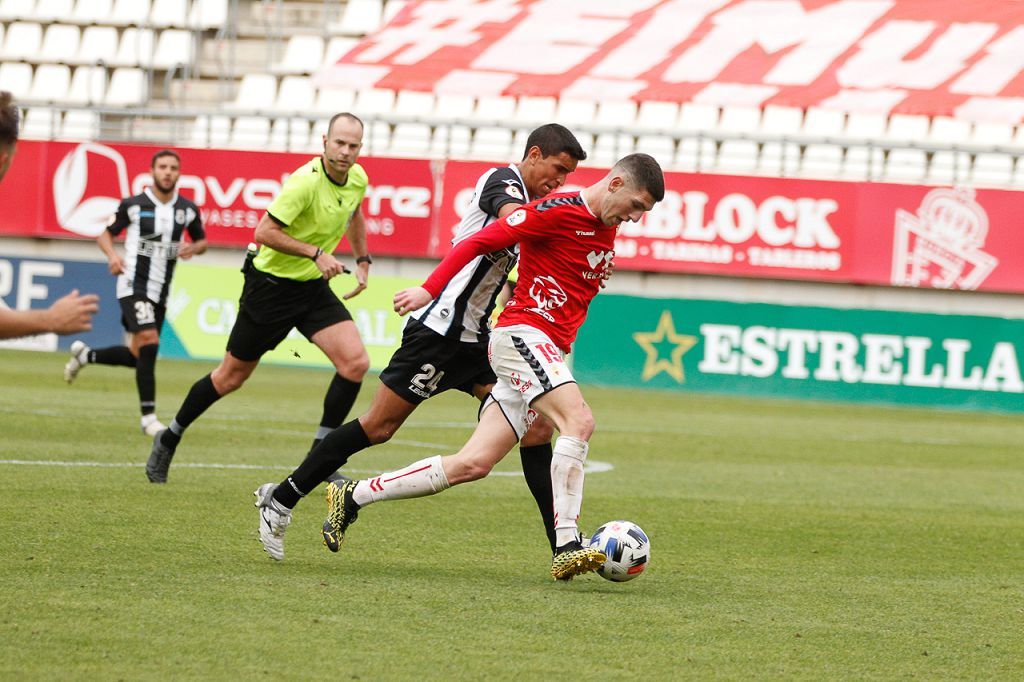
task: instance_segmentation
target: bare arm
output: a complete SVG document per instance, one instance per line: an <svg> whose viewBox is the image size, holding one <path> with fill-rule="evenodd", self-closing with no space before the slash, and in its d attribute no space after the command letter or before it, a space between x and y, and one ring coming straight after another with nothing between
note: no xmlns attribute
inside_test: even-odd
<svg viewBox="0 0 1024 682"><path fill-rule="evenodd" d="M118 253L114 245L114 239L110 232L103 230L97 238L97 243L108 259L108 270L111 274L118 275L124 273L124 262L122 258Z"/></svg>
<svg viewBox="0 0 1024 682"><path fill-rule="evenodd" d="M346 237L357 259L369 255L366 243L366 224L360 207L353 215L346 233ZM355 275L357 280L357 287L343 296L343 300L347 300L361 293L367 286L369 267L369 262L359 262L356 267Z"/></svg>
<svg viewBox="0 0 1024 682"><path fill-rule="evenodd" d="M74 291L59 299L49 309L29 310L13 310L0 307L0 338L14 338L27 335L43 333L71 334L90 330L92 326L92 316L98 309L98 296L93 294L79 295L78 290Z"/></svg>
<svg viewBox="0 0 1024 682"><path fill-rule="evenodd" d="M187 260L193 256L203 254L207 249L208 244L206 239L202 239L194 242L185 242L180 245L178 252L178 257L182 259Z"/></svg>
<svg viewBox="0 0 1024 682"><path fill-rule="evenodd" d="M255 231L255 240L281 253L313 259L319 249L315 246L296 239L287 234L282 227L266 212L261 219ZM325 279L330 279L348 269L331 254L321 253L314 261Z"/></svg>

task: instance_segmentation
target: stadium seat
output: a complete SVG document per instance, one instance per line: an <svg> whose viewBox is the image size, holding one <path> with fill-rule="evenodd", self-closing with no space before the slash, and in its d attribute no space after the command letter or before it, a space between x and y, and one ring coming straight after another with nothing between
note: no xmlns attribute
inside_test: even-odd
<svg viewBox="0 0 1024 682"><path fill-rule="evenodd" d="M968 121L948 116L934 116L932 120L928 139L935 144L944 145L962 143L969 143L971 136L971 126Z"/></svg>
<svg viewBox="0 0 1024 682"><path fill-rule="evenodd" d="M355 97L354 91L348 89L334 88L321 88L316 94L316 96L312 111L317 114L333 114L352 110Z"/></svg>
<svg viewBox="0 0 1024 682"><path fill-rule="evenodd" d="M332 32L354 36L362 36L378 29L382 19L382 0L347 0L340 20L337 25L331 27Z"/></svg>
<svg viewBox="0 0 1024 682"><path fill-rule="evenodd" d="M781 136L798 136L802 130L804 113L801 108L778 105L769 105L764 108L760 124L760 132L766 135Z"/></svg>
<svg viewBox="0 0 1024 682"><path fill-rule="evenodd" d="M715 163L715 171L736 174L748 174L754 172L758 166L759 156L759 149L756 141L736 139L732 140L724 140L720 145Z"/></svg>
<svg viewBox="0 0 1024 682"><path fill-rule="evenodd" d="M843 134L847 138L858 140L868 140L875 141L883 139L885 135L887 120L885 115L876 113L849 112Z"/></svg>
<svg viewBox="0 0 1024 682"><path fill-rule="evenodd" d="M463 125L451 125L438 128L431 141L431 156L449 158L463 158L468 157L472 135L470 127Z"/></svg>
<svg viewBox="0 0 1024 682"><path fill-rule="evenodd" d="M799 174L811 178L831 178L838 177L842 168L843 154L842 146L832 144L816 143L807 145L804 149L799 161Z"/></svg>
<svg viewBox="0 0 1024 682"><path fill-rule="evenodd" d="M884 154L881 148L857 145L847 147L840 173L841 177L852 180L877 180L882 176L884 169Z"/></svg>
<svg viewBox="0 0 1024 682"><path fill-rule="evenodd" d="M970 172L970 157L966 152L944 151L936 151L931 156L927 170L927 179L929 183L950 185L966 181Z"/></svg>
<svg viewBox="0 0 1024 682"><path fill-rule="evenodd" d="M503 96L481 96L477 100L472 116L474 120L488 123L493 125L512 121L514 117L516 102L514 98Z"/></svg>
<svg viewBox="0 0 1024 682"><path fill-rule="evenodd" d="M140 64L147 64L151 62L154 49L154 33L151 29L130 27L123 30L117 53L111 65L123 67L134 67Z"/></svg>
<svg viewBox="0 0 1024 682"><path fill-rule="evenodd" d="M886 139L896 142L922 142L928 139L930 121L928 117L920 115L892 114L889 119L885 135Z"/></svg>
<svg viewBox="0 0 1024 682"><path fill-rule="evenodd" d="M191 9L188 14L187 23L188 28L205 30L218 28L226 23L228 19L228 0L193 0Z"/></svg>
<svg viewBox="0 0 1024 682"><path fill-rule="evenodd" d="M760 109L755 107L733 106L723 107L717 128L720 132L735 133L753 133L761 128L761 119L762 113Z"/></svg>
<svg viewBox="0 0 1024 682"><path fill-rule="evenodd" d="M115 0L110 16L106 19L103 23L115 26L141 26L147 22L151 9L151 4L150 0Z"/></svg>
<svg viewBox="0 0 1024 682"><path fill-rule="evenodd" d="M636 103L630 100L603 100L598 103L595 119L596 124L603 126L626 129L632 129L635 123L637 108Z"/></svg>
<svg viewBox="0 0 1024 682"><path fill-rule="evenodd" d="M145 103L148 99L148 86L145 71L135 68L116 68L112 74L104 103L110 106L136 106Z"/></svg>
<svg viewBox="0 0 1024 682"><path fill-rule="evenodd" d="M517 101L514 118L518 123L530 125L534 127L555 121L556 107L557 103L555 97L520 96Z"/></svg>
<svg viewBox="0 0 1024 682"><path fill-rule="evenodd" d="M20 134L23 138L44 140L55 138L59 132L61 120L60 110L49 107L32 107L26 111L20 125Z"/></svg>
<svg viewBox="0 0 1024 682"><path fill-rule="evenodd" d="M476 129L471 142L470 156L475 159L496 162L510 158L510 150L512 146L513 134L511 130L506 127L499 127L483 126Z"/></svg>
<svg viewBox="0 0 1024 682"><path fill-rule="evenodd" d="M40 61L50 62L73 63L79 51L80 41L80 31L77 26L57 24L51 24L45 32L38 57Z"/></svg>
<svg viewBox="0 0 1024 682"><path fill-rule="evenodd" d="M118 40L117 29L111 26L90 26L85 28L82 34L78 52L74 59L76 64L109 64L115 61L118 50Z"/></svg>
<svg viewBox="0 0 1024 682"><path fill-rule="evenodd" d="M359 91L356 95L355 105L353 105L354 111L358 116L372 117L379 114L386 115L390 113L394 105L395 97L394 91L386 89L365 89Z"/></svg>
<svg viewBox="0 0 1024 682"><path fill-rule="evenodd" d="M358 44L359 40L355 38L340 36L330 37L326 47L323 58L322 63L326 65L331 65L337 63L341 57Z"/></svg>
<svg viewBox="0 0 1024 682"><path fill-rule="evenodd" d="M285 76L281 81L276 102L274 108L278 111L293 113L306 113L314 106L316 93L312 84L312 78L305 76Z"/></svg>
<svg viewBox="0 0 1024 682"><path fill-rule="evenodd" d="M674 165L681 170L692 171L706 170L715 164L716 156L716 144L710 139L696 135L690 135L682 138L679 142Z"/></svg>
<svg viewBox="0 0 1024 682"><path fill-rule="evenodd" d="M1011 184L1013 173L1013 157L1007 154L993 153L980 153L975 156L971 169L970 180L977 185L1000 186L1007 186Z"/></svg>
<svg viewBox="0 0 1024 682"><path fill-rule="evenodd" d="M168 70L180 64L184 65L191 64L194 60L194 42L192 32L184 30L168 29L161 32L156 44L151 63L141 65L163 70Z"/></svg>
<svg viewBox="0 0 1024 682"><path fill-rule="evenodd" d="M678 122L678 127L686 131L710 131L717 128L720 112L719 108L713 105L688 102L681 105Z"/></svg>
<svg viewBox="0 0 1024 682"><path fill-rule="evenodd" d="M571 128L577 125L589 125L593 123L596 115L596 103L592 100L588 100L569 97L561 97L558 101L555 118L554 120Z"/></svg>
<svg viewBox="0 0 1024 682"><path fill-rule="evenodd" d="M610 166L624 156L634 151L634 142L632 136L624 133L601 133L596 136L593 146L593 163L597 165Z"/></svg>
<svg viewBox="0 0 1024 682"><path fill-rule="evenodd" d="M61 64L42 64L36 68L30 93L28 99L39 102L61 102L66 99L70 88L71 71L68 66Z"/></svg>
<svg viewBox="0 0 1024 682"><path fill-rule="evenodd" d="M98 66L78 66L72 76L71 84L65 99L66 103L84 105L102 103L107 83L107 73L105 68Z"/></svg>
<svg viewBox="0 0 1024 682"><path fill-rule="evenodd" d="M73 0L37 0L31 16L32 19L41 23L48 23L56 21L68 21L73 12Z"/></svg>
<svg viewBox="0 0 1024 682"><path fill-rule="evenodd" d="M0 62L0 84L2 84L2 89L9 91L16 99L21 99L26 97L30 91L32 82L32 68L29 64L13 62Z"/></svg>
<svg viewBox="0 0 1024 682"><path fill-rule="evenodd" d="M897 148L889 151L886 157L883 175L884 179L893 181L922 182L927 178L927 163L926 154L923 150L902 148Z"/></svg>
<svg viewBox="0 0 1024 682"><path fill-rule="evenodd" d="M73 12L68 20L72 23L85 25L106 23L107 18L112 14L113 5L112 0L78 0L75 4Z"/></svg>
<svg viewBox="0 0 1024 682"><path fill-rule="evenodd" d="M671 131L676 127L679 116L679 106L674 102L649 100L640 102L636 118L636 125L638 129L649 131Z"/></svg>
<svg viewBox="0 0 1024 682"><path fill-rule="evenodd" d="M407 122L396 124L393 132L390 151L395 156L418 158L428 157L431 149L432 133L430 126L422 123Z"/></svg>
<svg viewBox="0 0 1024 682"><path fill-rule="evenodd" d="M291 118L281 117L274 120L272 125L268 144L271 149L279 151L295 151L304 150L309 143L310 135L310 126L308 120L301 118Z"/></svg>
<svg viewBox="0 0 1024 682"><path fill-rule="evenodd" d="M832 138L841 135L845 125L846 113L838 110L817 107L808 107L805 113L802 131L805 136L817 138ZM824 155L830 157L830 153Z"/></svg>
<svg viewBox="0 0 1024 682"><path fill-rule="evenodd" d="M266 148L269 139L270 129L270 121L264 116L240 116L234 120L228 145L230 148L258 150Z"/></svg>
<svg viewBox="0 0 1024 682"><path fill-rule="evenodd" d="M71 109L65 113L58 138L63 140L82 141L91 141L100 137L100 117L97 112L83 109Z"/></svg>
<svg viewBox="0 0 1024 682"><path fill-rule="evenodd" d="M276 101L277 89L277 81L275 77L269 74L247 74L242 77L235 99L225 105L226 109L241 111L263 111L271 109Z"/></svg>
<svg viewBox="0 0 1024 682"><path fill-rule="evenodd" d="M451 121L456 120L466 120L471 118L475 104L473 97L469 95L445 93L441 93L437 95L434 112L434 115L442 119Z"/></svg>
<svg viewBox="0 0 1024 682"><path fill-rule="evenodd" d="M363 138L364 152L369 155L382 155L387 153L391 143L391 132L390 125L384 121L376 120L367 123Z"/></svg>
<svg viewBox="0 0 1024 682"><path fill-rule="evenodd" d="M0 0L0 21L16 21L34 18L34 12L35 0Z"/></svg>
<svg viewBox="0 0 1024 682"><path fill-rule="evenodd" d="M643 134L638 136L635 144L634 151L651 155L664 167L670 167L675 163L676 151L676 144L674 139L666 135L648 134Z"/></svg>
<svg viewBox="0 0 1024 682"><path fill-rule="evenodd" d="M187 25L187 18L188 0L153 0L148 22L152 27L163 28L170 27L185 28Z"/></svg>
<svg viewBox="0 0 1024 682"><path fill-rule="evenodd" d="M796 174L799 170L800 160L800 149L798 144L790 142L766 141L761 144L757 166L757 172L764 175L785 176Z"/></svg>
<svg viewBox="0 0 1024 682"><path fill-rule="evenodd" d="M1013 129L1011 125L1000 123L984 121L975 122L971 131L971 141L976 144L983 145L1006 145L1010 144L1013 138Z"/></svg>
<svg viewBox="0 0 1024 682"><path fill-rule="evenodd" d="M43 32L40 23L18 21L8 25L3 49L0 53L0 59L13 60L32 60L37 57L41 46Z"/></svg>
<svg viewBox="0 0 1024 682"><path fill-rule="evenodd" d="M284 75L292 75L311 74L319 69L324 63L324 40L321 36L299 35L294 35L289 38L284 53L280 61L271 68L272 73Z"/></svg>
<svg viewBox="0 0 1024 682"><path fill-rule="evenodd" d="M430 116L434 110L435 102L435 98L433 94L429 92L410 90L398 90L392 112L393 113L400 116L404 116L413 118L417 117Z"/></svg>
<svg viewBox="0 0 1024 682"><path fill-rule="evenodd" d="M202 148L207 147L222 147L227 145L230 139L231 131L231 121L229 117L220 115L209 116L201 115L195 119L190 137L189 146Z"/></svg>

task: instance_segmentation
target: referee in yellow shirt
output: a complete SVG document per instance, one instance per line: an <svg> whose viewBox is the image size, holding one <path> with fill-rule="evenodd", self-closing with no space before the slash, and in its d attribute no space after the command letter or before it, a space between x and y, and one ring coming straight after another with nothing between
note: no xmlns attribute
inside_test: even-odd
<svg viewBox="0 0 1024 682"><path fill-rule="evenodd" d="M184 431L216 401L241 387L257 366L263 354L275 348L295 328L324 352L337 370L326 393L322 419L315 437L317 441L342 424L355 400L370 361L351 314L329 287L328 280L348 269L331 254L346 235L355 257L357 287L342 298L349 299L365 289L371 260L367 252L365 222L360 209L369 179L358 161L365 126L354 114L342 113L332 117L324 138L324 153L301 167L290 176L256 228L255 237L262 245L259 253L247 267L238 315L227 344L225 355L218 367L193 385L171 424L155 436L145 473L152 483L165 483L170 464Z"/></svg>

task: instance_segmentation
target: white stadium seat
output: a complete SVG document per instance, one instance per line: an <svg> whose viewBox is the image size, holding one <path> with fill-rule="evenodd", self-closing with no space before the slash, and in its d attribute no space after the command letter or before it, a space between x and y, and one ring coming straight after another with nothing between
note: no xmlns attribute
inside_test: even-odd
<svg viewBox="0 0 1024 682"><path fill-rule="evenodd" d="M817 107L808 107L805 114L802 131L807 137L828 138L840 136L844 128L846 114L839 110Z"/></svg>
<svg viewBox="0 0 1024 682"><path fill-rule="evenodd" d="M637 107L634 101L627 100L605 100L598 103L597 112L595 118L595 123L602 126L630 129L634 126Z"/></svg>
<svg viewBox="0 0 1024 682"><path fill-rule="evenodd" d="M0 53L0 58L10 60L31 60L38 56L42 40L43 31L40 24L32 22L16 22L8 25L3 49Z"/></svg>
<svg viewBox="0 0 1024 682"><path fill-rule="evenodd" d="M717 127L721 132L738 133L752 133L760 129L762 112L758 107L729 106L723 108Z"/></svg>
<svg viewBox="0 0 1024 682"><path fill-rule="evenodd" d="M304 76L285 76L280 83L275 109L279 111L295 113L305 113L313 107L316 95L311 78Z"/></svg>
<svg viewBox="0 0 1024 682"><path fill-rule="evenodd" d="M876 180L883 174L884 164L884 155L882 150L876 147L858 146L849 146L846 150L840 175L845 179L858 180Z"/></svg>
<svg viewBox="0 0 1024 682"><path fill-rule="evenodd" d="M804 176L829 178L839 176L842 167L843 153L842 147L831 144L807 144L800 159L799 173Z"/></svg>
<svg viewBox="0 0 1024 682"><path fill-rule="evenodd" d="M241 111L262 111L271 109L276 101L277 91L277 82L275 77L269 74L246 74L241 80L235 100L226 104L225 108Z"/></svg>
<svg viewBox="0 0 1024 682"><path fill-rule="evenodd" d="M928 138L930 121L928 117L920 115L892 114L889 119L886 131L886 138L891 141L900 142L924 141Z"/></svg>
<svg viewBox="0 0 1024 682"><path fill-rule="evenodd" d="M555 121L556 107L557 103L554 97L522 96L518 98L514 117L517 122L535 126Z"/></svg>
<svg viewBox="0 0 1024 682"><path fill-rule="evenodd" d="M720 111L717 106L692 102L688 102L681 105L678 122L679 128L688 131L711 131L717 127L720 115Z"/></svg>
<svg viewBox="0 0 1024 682"><path fill-rule="evenodd" d="M0 62L0 84L2 84L2 89L9 91L17 99L21 99L26 97L31 89L32 79L32 67L28 64L12 62Z"/></svg>
<svg viewBox="0 0 1024 682"><path fill-rule="evenodd" d="M65 113L59 135L61 140L88 141L98 139L100 132L100 115L95 111L80 109L71 109Z"/></svg>
<svg viewBox="0 0 1024 682"><path fill-rule="evenodd" d="M79 51L80 41L80 31L77 26L57 24L51 24L45 32L39 55L39 61L73 63Z"/></svg>
<svg viewBox="0 0 1024 682"><path fill-rule="evenodd" d="M324 40L321 36L299 35L293 35L288 40L281 60L272 67L271 71L278 74L310 74L318 70L323 65L324 49Z"/></svg>
<svg viewBox="0 0 1024 682"><path fill-rule="evenodd" d="M188 27L202 30L219 28L227 22L228 14L228 0L193 0L191 10L188 15L187 23Z"/></svg>
<svg viewBox="0 0 1024 682"><path fill-rule="evenodd" d="M345 5L341 19L338 25L333 28L334 32L346 35L361 36L377 30L382 22L382 5L381 0L348 0Z"/></svg>
<svg viewBox="0 0 1024 682"><path fill-rule="evenodd" d="M104 103L110 106L139 106L148 100L148 86L145 71L135 68L117 68L112 73Z"/></svg>
<svg viewBox="0 0 1024 682"><path fill-rule="evenodd" d="M730 173L745 174L753 172L757 168L758 160L758 146L756 142L749 140L726 140L721 143L715 165L715 170Z"/></svg>
<svg viewBox="0 0 1024 682"><path fill-rule="evenodd" d="M27 110L21 122L20 129L21 137L32 139L51 139L56 137L59 132L61 121L60 110L49 107L34 107Z"/></svg>
<svg viewBox="0 0 1024 682"><path fill-rule="evenodd" d="M437 97L435 105L434 114L438 117L447 120L466 120L471 117L475 104L474 98L468 95L449 93L439 93Z"/></svg>
<svg viewBox="0 0 1024 682"><path fill-rule="evenodd" d="M271 130L269 144L272 149L283 151L295 151L304 150L309 143L310 137L310 125L308 120L300 118L292 118L282 117L274 120Z"/></svg>
<svg viewBox="0 0 1024 682"><path fill-rule="evenodd" d="M980 153L975 156L971 171L971 181L977 185L984 185L1005 186L1011 183L1013 172L1013 158L1007 154L989 153Z"/></svg>
<svg viewBox="0 0 1024 682"><path fill-rule="evenodd" d="M596 115L596 103L592 100L583 99L568 97L561 97L558 102L558 106L556 112L555 120L571 128L573 125L588 125L593 123Z"/></svg>
<svg viewBox="0 0 1024 682"><path fill-rule="evenodd" d="M105 68L96 66L79 66L74 70L70 87L65 102L72 104L94 104L102 102L108 81Z"/></svg>
<svg viewBox="0 0 1024 682"><path fill-rule="evenodd" d="M478 98L473 113L473 119L494 124L510 122L514 117L516 102L514 98L503 96L483 96Z"/></svg>
<svg viewBox="0 0 1024 682"><path fill-rule="evenodd" d="M370 121L366 126L363 143L365 150L368 155L379 155L386 154L391 144L391 132L389 124L383 121Z"/></svg>
<svg viewBox="0 0 1024 682"><path fill-rule="evenodd" d="M682 170L706 170L714 165L716 157L716 147L713 141L704 137L696 136L685 136L679 143L674 166Z"/></svg>
<svg viewBox="0 0 1024 682"><path fill-rule="evenodd" d="M397 123L393 132L391 143L391 153L397 156L402 156L414 158L421 158L429 156L431 147L432 133L430 126L420 123Z"/></svg>
<svg viewBox="0 0 1024 682"><path fill-rule="evenodd" d="M107 19L112 13L113 5L112 0L77 0L73 11L69 20L73 23L82 24L105 24Z"/></svg>
<svg viewBox="0 0 1024 682"><path fill-rule="evenodd" d="M14 21L34 18L33 12L35 4L35 0L0 0L0 21Z"/></svg>
<svg viewBox="0 0 1024 682"><path fill-rule="evenodd" d="M1013 138L1013 129L1011 125L1002 123L990 122L976 122L973 126L971 133L971 141L976 144L987 145L1006 145L1010 144Z"/></svg>
<svg viewBox="0 0 1024 682"><path fill-rule="evenodd" d="M896 148L889 151L886 159L883 178L887 180L913 182L921 182L925 180L927 175L927 161L925 151L916 149Z"/></svg>
<svg viewBox="0 0 1024 682"><path fill-rule="evenodd" d="M764 108L761 119L760 132L766 135L787 136L799 135L802 129L804 113L802 109L795 107L776 105L769 105Z"/></svg>
<svg viewBox="0 0 1024 682"><path fill-rule="evenodd" d="M413 90L398 90L395 102L392 112L397 115L409 117L419 117L428 116L432 114L435 104L435 98L433 93Z"/></svg>
<svg viewBox="0 0 1024 682"><path fill-rule="evenodd" d="M227 146L231 133L231 121L229 117L221 115L209 116L200 114L193 124L189 145L195 147L220 147Z"/></svg>
<svg viewBox="0 0 1024 682"><path fill-rule="evenodd" d="M71 15L73 10L73 0L38 0L32 12L31 18L42 23L47 23L57 21L67 21Z"/></svg>
<svg viewBox="0 0 1024 682"><path fill-rule="evenodd" d="M936 151L932 155L928 168L928 174L927 179L929 183L950 185L966 181L970 172L970 157L966 152L943 151Z"/></svg>
<svg viewBox="0 0 1024 682"><path fill-rule="evenodd" d="M154 32L150 29L129 27L123 31L117 53L112 64L116 66L131 67L151 63L154 47Z"/></svg>
<svg viewBox="0 0 1024 682"><path fill-rule="evenodd" d="M676 144L674 139L666 135L647 134L638 136L635 146L635 151L648 154L654 157L664 167L671 166L674 162L676 151Z"/></svg>
<svg viewBox="0 0 1024 682"><path fill-rule="evenodd" d="M79 64L114 63L118 50L118 40L117 29L111 26L91 26L85 28L82 34L78 52L74 61Z"/></svg>
<svg viewBox="0 0 1024 682"><path fill-rule="evenodd" d="M32 87L28 98L33 101L54 102L61 102L66 100L70 87L71 71L68 66L61 64L41 64L35 71Z"/></svg>
<svg viewBox="0 0 1024 682"><path fill-rule="evenodd" d="M786 176L795 174L798 170L800 162L800 150L798 144L790 142L765 141L761 146L757 167L757 172L766 175Z"/></svg>
<svg viewBox="0 0 1024 682"><path fill-rule="evenodd" d="M879 140L885 137L887 119L884 114L877 113L849 112L843 134L848 138L862 140Z"/></svg>
<svg viewBox="0 0 1024 682"><path fill-rule="evenodd" d="M228 146L232 148L243 149L264 149L267 145L270 132L270 121L264 116L239 116L234 122Z"/></svg>
<svg viewBox="0 0 1024 682"><path fill-rule="evenodd" d="M650 131L668 131L674 129L679 117L679 106L674 102L648 100L640 103L636 118L636 124L639 129Z"/></svg>
<svg viewBox="0 0 1024 682"><path fill-rule="evenodd" d="M151 0L115 0L110 16L103 23L116 26L141 26L147 22L151 9Z"/></svg>
<svg viewBox="0 0 1024 682"><path fill-rule="evenodd" d="M151 11L149 17L149 24L157 28L172 27L183 28L187 26L187 13L188 7L187 0L153 0Z"/></svg>
<svg viewBox="0 0 1024 682"><path fill-rule="evenodd" d="M386 89L365 89L358 92L356 96L356 101L353 107L360 117L364 116L371 117L376 114L386 114L390 113L394 105L395 95L394 91Z"/></svg>
<svg viewBox="0 0 1024 682"><path fill-rule="evenodd" d="M484 126L476 129L472 139L470 155L475 159L498 162L510 158L510 151L513 140L513 133L508 127L494 127Z"/></svg>
<svg viewBox="0 0 1024 682"><path fill-rule="evenodd" d="M194 61L194 43L193 36L190 31L174 29L168 29L161 32L156 44L151 63L147 64L143 63L144 66L151 66L157 69L170 69L179 64L185 65L190 64Z"/></svg>
<svg viewBox="0 0 1024 682"><path fill-rule="evenodd" d="M334 114L353 110L353 105L355 98L355 92L349 89L335 88L321 88L316 94L316 96L312 111L317 114Z"/></svg>
<svg viewBox="0 0 1024 682"><path fill-rule="evenodd" d="M337 63L339 59L354 47L360 41L356 38L340 36L334 36L328 41L323 58L322 63L326 65L331 65Z"/></svg>

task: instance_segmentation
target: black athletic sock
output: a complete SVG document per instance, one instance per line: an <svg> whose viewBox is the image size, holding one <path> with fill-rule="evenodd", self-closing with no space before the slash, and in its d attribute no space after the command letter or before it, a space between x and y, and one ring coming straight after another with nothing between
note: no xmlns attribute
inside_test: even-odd
<svg viewBox="0 0 1024 682"><path fill-rule="evenodd" d="M293 508L300 498L313 490L329 476L346 463L351 455L370 446L370 441L358 420L355 419L336 429L324 438L322 442L310 452L302 463L275 490L274 499L286 507Z"/></svg>
<svg viewBox="0 0 1024 682"><path fill-rule="evenodd" d="M361 387L361 382L354 382L344 378L340 374L335 374L326 392L323 403L323 412L317 437L321 439L330 431L338 428L344 421L348 415L357 397ZM314 440L313 448L318 444Z"/></svg>
<svg viewBox="0 0 1024 682"><path fill-rule="evenodd" d="M185 429L200 416L221 397L217 392L213 384L211 376L208 374L194 383L174 419L181 428ZM175 434L170 428L163 432L162 443L168 447L175 447L181 439L181 435Z"/></svg>
<svg viewBox="0 0 1024 682"><path fill-rule="evenodd" d="M87 354L87 358L89 363L119 366L136 367L137 363L135 356L133 356L129 348L122 345L90 350Z"/></svg>
<svg viewBox="0 0 1024 682"><path fill-rule="evenodd" d="M140 408L143 415L155 413L155 367L159 344L147 344L138 349L139 354L136 369L136 381L140 404Z"/></svg>
<svg viewBox="0 0 1024 682"><path fill-rule="evenodd" d="M532 446L521 446L520 451L523 469L527 484L534 497L540 511L552 551L553 553L555 549L554 508L553 493L551 477L551 464L553 452L550 442Z"/></svg>

